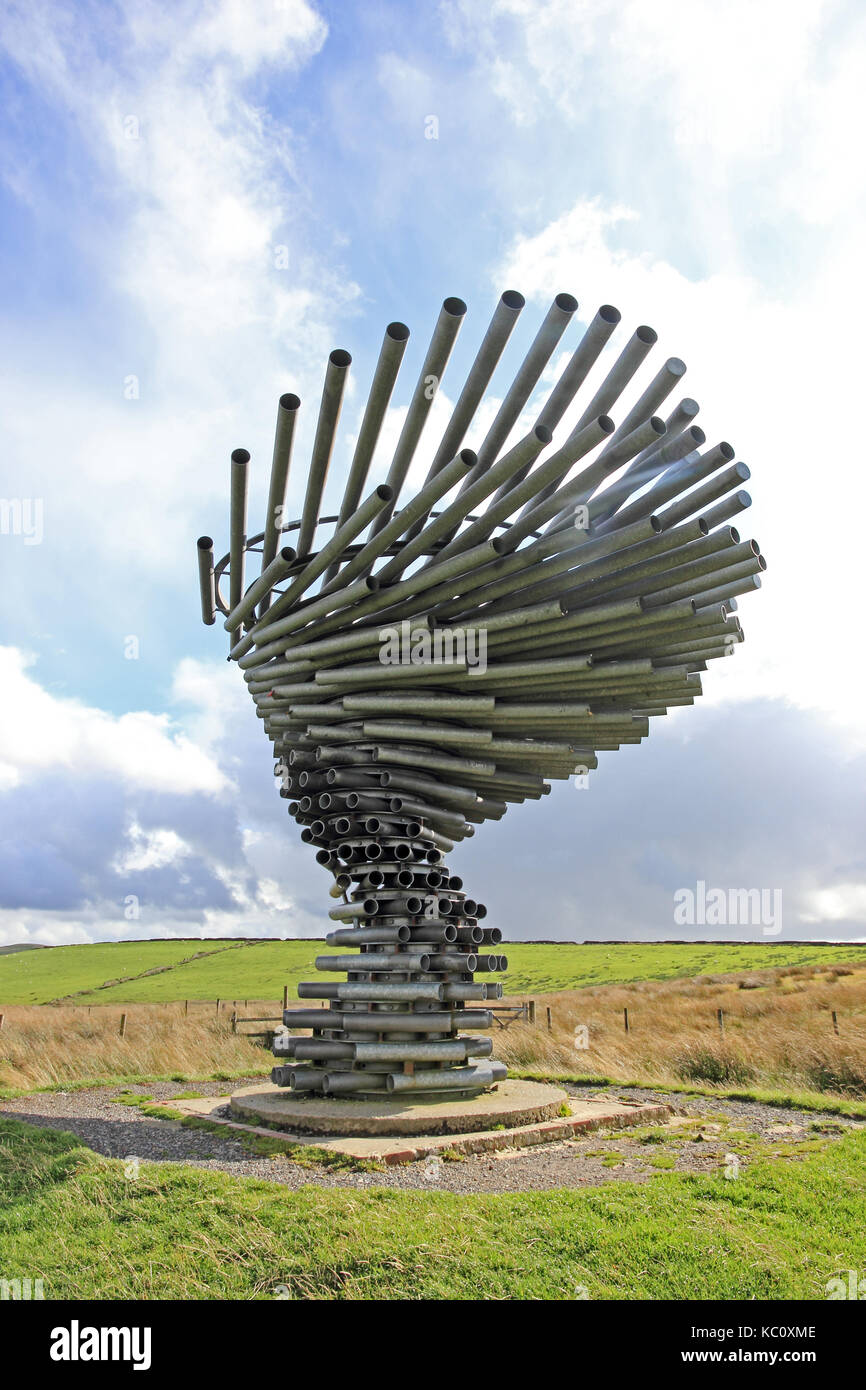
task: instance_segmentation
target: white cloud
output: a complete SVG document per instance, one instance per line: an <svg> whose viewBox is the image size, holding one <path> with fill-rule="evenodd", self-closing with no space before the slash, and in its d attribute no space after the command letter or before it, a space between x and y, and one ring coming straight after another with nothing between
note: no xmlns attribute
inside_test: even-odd
<svg viewBox="0 0 866 1390"><path fill-rule="evenodd" d="M80 941L209 935L310 936L320 930L327 902L325 877L306 846L298 844L270 778L268 749L237 670L224 664L182 660L174 674L172 704L177 718L138 711L118 716L44 689L29 669L34 660L13 648L0 648L0 686L4 693L4 720L0 727L0 839L4 869L0 881L0 941L62 944Z"/></svg>
<svg viewBox="0 0 866 1390"><path fill-rule="evenodd" d="M312 5L297 0L256 8L231 0L204 0L181 6L127 4L100 15L99 26L77 22L75 8L40 4L15 9L3 35L8 56L45 102L53 103L73 158L86 167L96 211L88 222L70 216L71 253L99 260L103 293L114 296L109 332L119 348L109 377L101 381L60 341L45 339L38 378L7 353L5 409L10 446L6 460L45 497L45 553L58 562L69 526L88 533L91 559L152 582L189 581L190 537L205 529L216 508L224 515L229 450L241 443L253 450L250 517L264 505L277 397L292 388L303 398L296 455L310 448L325 358L333 345L332 316L352 305L359 293L315 227L307 191L295 167L293 129L258 101L252 79L288 81L323 48L328 29ZM32 171L20 168L14 186L46 218L56 218L55 189L40 188ZM43 563L17 598L22 613L43 597L49 566ZM130 510L147 544L129 546ZM120 597L112 589L97 621L111 618ZM85 324L77 332L101 338L103 323ZM52 379L52 411L45 411L45 379ZM125 382L134 376L133 398L124 397ZM69 590L81 582L71 566ZM14 134L6 143L15 162Z"/></svg>
<svg viewBox="0 0 866 1390"><path fill-rule="evenodd" d="M236 666L225 661L206 662L184 657L175 668L171 689L172 702L184 707L184 725L197 745L213 753L216 749L224 755L227 729L231 727L239 714L250 714L251 704L246 684Z"/></svg>
<svg viewBox="0 0 866 1390"><path fill-rule="evenodd" d="M803 910L803 920L808 923L823 923L855 920L866 921L866 884L855 882L837 884L832 887L820 889L807 897Z"/></svg>
<svg viewBox="0 0 866 1390"><path fill-rule="evenodd" d="M480 80L486 81L520 127L549 121L551 110L575 126L584 126L601 111L617 116L620 135L640 142L640 128L630 124L637 111L654 127L665 128L680 154L702 167L701 176L718 182L729 176L733 164L749 166L780 155L797 155L819 172L816 156L822 133L836 126L839 113L849 114L858 97L848 80L863 65L857 42L863 38L862 14L826 0L728 0L723 6L712 0L653 0L495 0L481 8L470 0L451 0L442 6L446 31L454 46L477 54ZM845 23L846 12L855 41L840 45L836 60L818 67L815 53L829 26ZM846 149L852 154L857 124L845 121Z"/></svg>
<svg viewBox="0 0 866 1390"><path fill-rule="evenodd" d="M192 849L173 830L166 828L147 831L134 821L127 831L127 846L114 867L118 873L155 868L163 868L189 856Z"/></svg>
<svg viewBox="0 0 866 1390"><path fill-rule="evenodd" d="M34 659L11 647L0 649L0 686L3 690L4 718L0 726L0 787L14 788L47 772L73 770L88 778L107 775L140 789L189 795L197 793L216 794L230 785L215 761L172 725L169 715L138 711L115 716L74 699L49 693L26 673Z"/></svg>

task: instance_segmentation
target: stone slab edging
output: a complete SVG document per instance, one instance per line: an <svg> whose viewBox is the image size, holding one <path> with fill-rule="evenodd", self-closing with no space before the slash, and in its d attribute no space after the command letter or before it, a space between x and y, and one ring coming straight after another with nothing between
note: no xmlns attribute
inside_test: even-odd
<svg viewBox="0 0 866 1390"><path fill-rule="evenodd" d="M574 1101L574 1106L593 1107L591 1111L514 1128L470 1133L421 1136L411 1136L412 1143L389 1135L390 1142L382 1142L385 1137L337 1136L291 1134L269 1127L249 1124L207 1114L200 1102L167 1100L152 1103L155 1108L171 1109L202 1118L228 1131L265 1138L284 1147L287 1153L297 1148L313 1148L361 1160L370 1160L392 1165L416 1161L445 1152L475 1154L512 1148L517 1149L567 1140L579 1134L605 1129L615 1130L647 1124L666 1123L672 1113L670 1107L659 1103ZM206 1098L213 1110L228 1103L229 1096Z"/></svg>

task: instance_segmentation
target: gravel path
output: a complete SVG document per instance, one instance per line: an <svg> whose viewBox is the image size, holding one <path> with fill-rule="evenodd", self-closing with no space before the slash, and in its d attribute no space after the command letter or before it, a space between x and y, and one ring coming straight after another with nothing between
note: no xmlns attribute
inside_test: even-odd
<svg viewBox="0 0 866 1390"><path fill-rule="evenodd" d="M528 1150L503 1151L445 1161L430 1159L369 1173L296 1163L288 1156L261 1157L250 1154L242 1140L147 1117L136 1108L116 1103L114 1098L127 1092L161 1100L193 1090L202 1095L226 1095L226 1082L186 1084L169 1083L36 1094L0 1104L0 1112L24 1121L72 1132L94 1151L117 1158L172 1162L280 1183L292 1190L307 1185L344 1188L385 1187L398 1189L445 1190L457 1193L514 1192L586 1186L618 1181L649 1182L659 1171L706 1172L729 1166L732 1152L745 1165L758 1145L763 1155L781 1159L798 1159L809 1142L824 1142L862 1124L831 1115L803 1112L757 1103L629 1089L622 1092L623 1099L661 1101L677 1110L670 1125L604 1136L597 1133ZM599 1088L565 1085L575 1097L599 1098ZM250 1084L241 1080L231 1084L231 1090ZM619 1093L613 1088L604 1093L613 1100Z"/></svg>

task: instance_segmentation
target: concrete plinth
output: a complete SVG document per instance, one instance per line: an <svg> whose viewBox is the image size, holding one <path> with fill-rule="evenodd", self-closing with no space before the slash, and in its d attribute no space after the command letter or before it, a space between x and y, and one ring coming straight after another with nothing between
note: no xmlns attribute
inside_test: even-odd
<svg viewBox="0 0 866 1390"><path fill-rule="evenodd" d="M167 1109L202 1118L229 1131L267 1137L283 1145L287 1151L314 1148L360 1160L371 1160L389 1165L409 1162L448 1151L472 1154L566 1141L585 1132L667 1122L671 1110L662 1104L617 1099L577 1100L556 1086L510 1079L473 1101L427 1102L391 1099L374 1102L340 1101L298 1097L272 1086L249 1087L227 1096L156 1102ZM228 1120L223 1113L227 1103L234 1118ZM353 1117L356 1129L348 1129Z"/></svg>
<svg viewBox="0 0 866 1390"><path fill-rule="evenodd" d="M376 1100L336 1099L296 1093L271 1085L245 1089L232 1094L231 1111L239 1118L271 1128L314 1135L383 1136L439 1135L482 1131L502 1127L512 1128L533 1124L555 1117L568 1099L566 1092L557 1086L508 1078L487 1092L470 1099L440 1098L434 1100L384 1095Z"/></svg>

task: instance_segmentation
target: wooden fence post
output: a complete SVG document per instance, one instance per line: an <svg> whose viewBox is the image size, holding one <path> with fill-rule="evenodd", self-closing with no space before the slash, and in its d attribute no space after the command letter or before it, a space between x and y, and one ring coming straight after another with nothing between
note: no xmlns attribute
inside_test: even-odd
<svg viewBox="0 0 866 1390"><path fill-rule="evenodd" d="M221 1000L217 997L216 1004L216 1011L217 1015L219 1015Z"/></svg>
<svg viewBox="0 0 866 1390"><path fill-rule="evenodd" d="M5 1016L4 1014L0 1013L0 1030L2 1030Z"/></svg>
<svg viewBox="0 0 866 1390"><path fill-rule="evenodd" d="M232 1033L237 1033L237 1012L233 1011L231 1018L231 1029Z"/></svg>
<svg viewBox="0 0 866 1390"><path fill-rule="evenodd" d="M549 1005L546 1009L547 1021L547 1025L548 1031L552 1031L552 1011Z"/></svg>
<svg viewBox="0 0 866 1390"><path fill-rule="evenodd" d="M839 1035L839 1029L838 1024L837 1013L834 1009L832 1012L832 1019L834 1031L835 1035ZM0 1016L0 1023L2 1023L2 1016Z"/></svg>
<svg viewBox="0 0 866 1390"><path fill-rule="evenodd" d="M528 1006L528 1020L531 1025L536 1025L536 1000L530 1000Z"/></svg>
<svg viewBox="0 0 866 1390"><path fill-rule="evenodd" d="M126 1034L127 1020L127 1014L122 1012L120 1020L119 1034L121 1038L124 1038Z"/></svg>
<svg viewBox="0 0 866 1390"><path fill-rule="evenodd" d="M186 1017L189 1012L189 999L184 1000L184 1013Z"/></svg>
<svg viewBox="0 0 866 1390"><path fill-rule="evenodd" d="M288 1006L288 993L289 989L288 985L284 985L283 990L282 1002L282 1006L283 1010L286 1010Z"/></svg>
<svg viewBox="0 0 866 1390"><path fill-rule="evenodd" d="M628 1034L630 1030L628 1007L623 1009L624 1029L625 1033Z"/></svg>
<svg viewBox="0 0 866 1390"><path fill-rule="evenodd" d="M717 1011L717 1016L718 1026L721 1034L724 1032L724 1015L723 1011L720 1007Z"/></svg>

